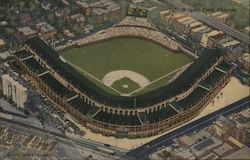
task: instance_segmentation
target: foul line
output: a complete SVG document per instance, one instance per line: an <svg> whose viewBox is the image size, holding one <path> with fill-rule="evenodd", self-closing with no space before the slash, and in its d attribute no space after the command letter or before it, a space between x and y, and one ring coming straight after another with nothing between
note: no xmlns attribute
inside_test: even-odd
<svg viewBox="0 0 250 160"><path fill-rule="evenodd" d="M124 94L114 88L110 86L105 85L103 82L89 73L81 68L75 65L68 61L66 61L67 63L79 70L88 76L92 78L105 86L116 92L121 95Z"/></svg>
<svg viewBox="0 0 250 160"><path fill-rule="evenodd" d="M88 76L92 78L102 84L108 88L109 88L117 93L121 95L124 95L124 93L122 93L111 86L108 86L106 85L100 80L83 69L70 62L65 60L66 62L67 63L74 67L75 68L79 70ZM187 64L182 66L167 74L163 76L156 79L148 84L147 86L139 88L135 90L128 94L125 95L127 96L132 96L130 95L140 91L153 84L170 75L174 73L179 71L180 70L184 67L190 64L190 63Z"/></svg>
<svg viewBox="0 0 250 160"><path fill-rule="evenodd" d="M177 72L187 65L191 64L189 63L187 64L182 66L167 74L163 76L156 79L148 84L147 86L139 88L135 90L128 94L129 95L133 94L142 90L143 89L144 89L152 84L153 84L170 75L176 72Z"/></svg>

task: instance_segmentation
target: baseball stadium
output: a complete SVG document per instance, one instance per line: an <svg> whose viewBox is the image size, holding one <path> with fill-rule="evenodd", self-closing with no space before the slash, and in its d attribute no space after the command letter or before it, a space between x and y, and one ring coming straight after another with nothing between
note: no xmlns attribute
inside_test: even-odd
<svg viewBox="0 0 250 160"><path fill-rule="evenodd" d="M123 20L116 24L111 28L99 31L89 36L73 42L72 44L63 46L54 50L39 38L34 38L26 42L22 50L14 53L15 59L15 65L19 67L23 73L27 75L34 87L41 91L52 101L71 116L74 120L95 132L108 136L135 138L147 137L162 133L192 119L199 114L224 86L229 82L233 68L223 60L223 54L217 50L207 50L198 58L194 55L188 52L179 44L156 29L156 28L150 21L143 17L137 17L127 16Z"/></svg>

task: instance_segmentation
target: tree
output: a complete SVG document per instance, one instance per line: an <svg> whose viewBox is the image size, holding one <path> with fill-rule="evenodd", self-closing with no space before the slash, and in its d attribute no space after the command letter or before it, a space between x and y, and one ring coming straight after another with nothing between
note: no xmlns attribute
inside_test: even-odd
<svg viewBox="0 0 250 160"><path fill-rule="evenodd" d="M4 29L4 31L8 36L12 36L15 32L15 30L13 28L7 27Z"/></svg>

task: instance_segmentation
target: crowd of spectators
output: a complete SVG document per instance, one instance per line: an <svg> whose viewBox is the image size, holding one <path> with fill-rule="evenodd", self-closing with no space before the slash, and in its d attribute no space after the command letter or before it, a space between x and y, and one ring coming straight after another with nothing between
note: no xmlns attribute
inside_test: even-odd
<svg viewBox="0 0 250 160"><path fill-rule="evenodd" d="M99 31L96 33L87 37L85 37L79 40L77 40L63 46L57 47L56 50L62 50L69 47L73 45L81 46L82 45L93 43L103 40L108 39L119 37L137 37L146 39L158 43L167 48L174 50L178 50L181 46L173 40L168 37L162 33L156 30L154 26L146 19L145 18L131 17L126 17L125 19L118 24L111 28L104 30Z"/></svg>
<svg viewBox="0 0 250 160"><path fill-rule="evenodd" d="M126 18L117 24L113 26L116 26L114 27L123 26L130 26L141 27L150 29L155 30L157 30L153 24L148 21L148 19L139 17L126 16L128 17L124 17Z"/></svg>
<svg viewBox="0 0 250 160"><path fill-rule="evenodd" d="M179 48L179 44L174 41L158 31L150 30L146 28L131 27L123 26L119 26L121 27L116 27L105 30L100 31L88 37L81 39L78 43L79 46L87 44L92 43L103 40L118 37L138 37L153 41L158 43L164 46L173 50L177 50Z"/></svg>

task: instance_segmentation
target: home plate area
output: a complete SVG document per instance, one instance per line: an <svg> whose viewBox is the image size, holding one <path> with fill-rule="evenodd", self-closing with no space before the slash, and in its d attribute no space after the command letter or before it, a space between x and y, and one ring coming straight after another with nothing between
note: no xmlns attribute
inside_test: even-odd
<svg viewBox="0 0 250 160"><path fill-rule="evenodd" d="M138 73L128 70L116 70L118 71L114 71L110 72L104 76L103 81L103 83L107 86L112 88L120 92L124 95L128 94L137 89L140 88L147 86L150 82L146 77Z"/></svg>

